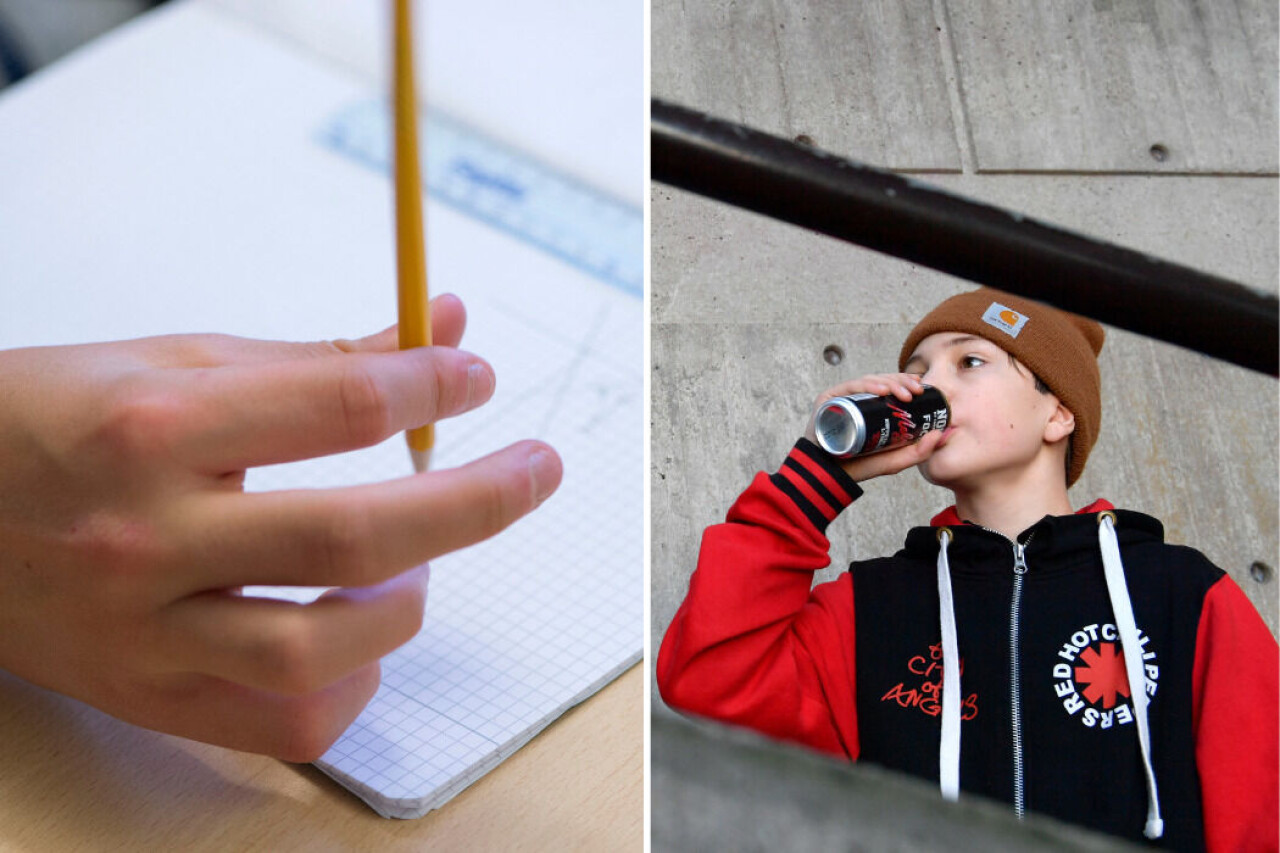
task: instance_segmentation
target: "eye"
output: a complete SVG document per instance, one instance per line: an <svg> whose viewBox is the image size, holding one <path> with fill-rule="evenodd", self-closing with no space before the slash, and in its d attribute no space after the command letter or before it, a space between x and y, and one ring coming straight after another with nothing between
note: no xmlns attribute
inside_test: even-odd
<svg viewBox="0 0 1280 853"><path fill-rule="evenodd" d="M976 355L965 355L960 360L960 366L964 369L973 369L986 364L986 361L982 358Z"/></svg>

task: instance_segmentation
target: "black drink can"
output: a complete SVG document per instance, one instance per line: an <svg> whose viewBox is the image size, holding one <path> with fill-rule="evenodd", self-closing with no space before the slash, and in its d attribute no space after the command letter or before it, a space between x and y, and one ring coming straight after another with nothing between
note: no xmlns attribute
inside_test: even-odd
<svg viewBox="0 0 1280 853"><path fill-rule="evenodd" d="M822 403L814 414L814 429L818 445L829 454L841 458L850 458L885 451L917 440L930 431L946 429L951 412L944 395L933 386L925 386L924 391L906 403L894 396L880 397L872 394L862 393L832 398Z"/></svg>

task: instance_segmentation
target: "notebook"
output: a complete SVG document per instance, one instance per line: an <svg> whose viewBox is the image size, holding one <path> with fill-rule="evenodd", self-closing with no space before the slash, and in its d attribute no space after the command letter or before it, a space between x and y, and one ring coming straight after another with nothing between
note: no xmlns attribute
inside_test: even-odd
<svg viewBox="0 0 1280 853"><path fill-rule="evenodd" d="M382 687L364 712L317 765L386 817L413 818L437 808L643 656L643 224L638 198L644 175L638 147L575 159L554 130L502 133L502 103L472 103L454 93L454 112L433 107L424 114L429 272L433 292L457 292L469 307L465 347L493 363L499 388L488 406L438 425L434 467L452 467L526 437L555 445L566 466L562 487L544 506L492 540L434 561L424 628L414 640L384 660ZM254 16L235 0L178 0L142 17L0 96L0 348L196 331L303 340L367 334L395 321L394 254L390 177L379 135L387 129L380 74L368 70L369 46L344 54L331 36L356 31L381 36L381 23L365 4L309 0L297 35L290 36L284 0ZM250 471L249 490L347 485L411 473L402 435L363 451ZM635 98L628 108L569 122L580 145L596 147L587 127L628 124L642 137L641 30L637 21L634 42L559 51L598 78L608 55L634 50ZM492 38L510 54L528 22L515 20ZM249 592L306 600L319 590L271 588ZM630 31L612 24L588 27L584 39ZM608 92L585 96L595 109ZM565 92L549 93L565 111Z"/></svg>

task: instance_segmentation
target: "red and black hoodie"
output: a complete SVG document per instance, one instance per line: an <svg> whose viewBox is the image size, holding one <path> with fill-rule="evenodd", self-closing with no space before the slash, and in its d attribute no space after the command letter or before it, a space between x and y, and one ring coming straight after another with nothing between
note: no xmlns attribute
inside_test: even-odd
<svg viewBox="0 0 1280 853"><path fill-rule="evenodd" d="M1166 544L1157 520L1100 501L1070 517L1046 517L1013 541L963 521L950 509L910 534L893 557L856 562L838 580L812 588L812 573L829 564L826 527L862 490L815 446L801 439L777 474L757 476L720 524L707 529L687 596L665 635L657 661L658 685L667 704L686 712L748 727L852 760L866 760L938 781L943 677L938 568L940 527L951 531L947 552L960 658L959 788L1112 834L1142 841L1152 799L1139 746L1135 709L1099 546L1099 513L1112 516L1142 656L1150 757L1164 830L1156 846L1190 850L1277 850L1279 659L1276 641L1238 586L1196 550Z"/></svg>

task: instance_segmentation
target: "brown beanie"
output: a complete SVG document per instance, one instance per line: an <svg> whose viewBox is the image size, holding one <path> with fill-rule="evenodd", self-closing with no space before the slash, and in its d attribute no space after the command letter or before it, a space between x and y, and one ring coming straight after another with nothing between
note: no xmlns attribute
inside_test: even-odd
<svg viewBox="0 0 1280 853"><path fill-rule="evenodd" d="M1094 321L1025 298L985 287L946 299L922 319L908 335L899 356L899 370L903 368L921 340L937 332L963 332L987 339L1015 357L1042 381L1075 417L1075 430L1071 437L1072 462L1066 476L1068 487L1078 479L1098 435L1101 418L1100 378L1097 359L1105 338L1104 328Z"/></svg>

